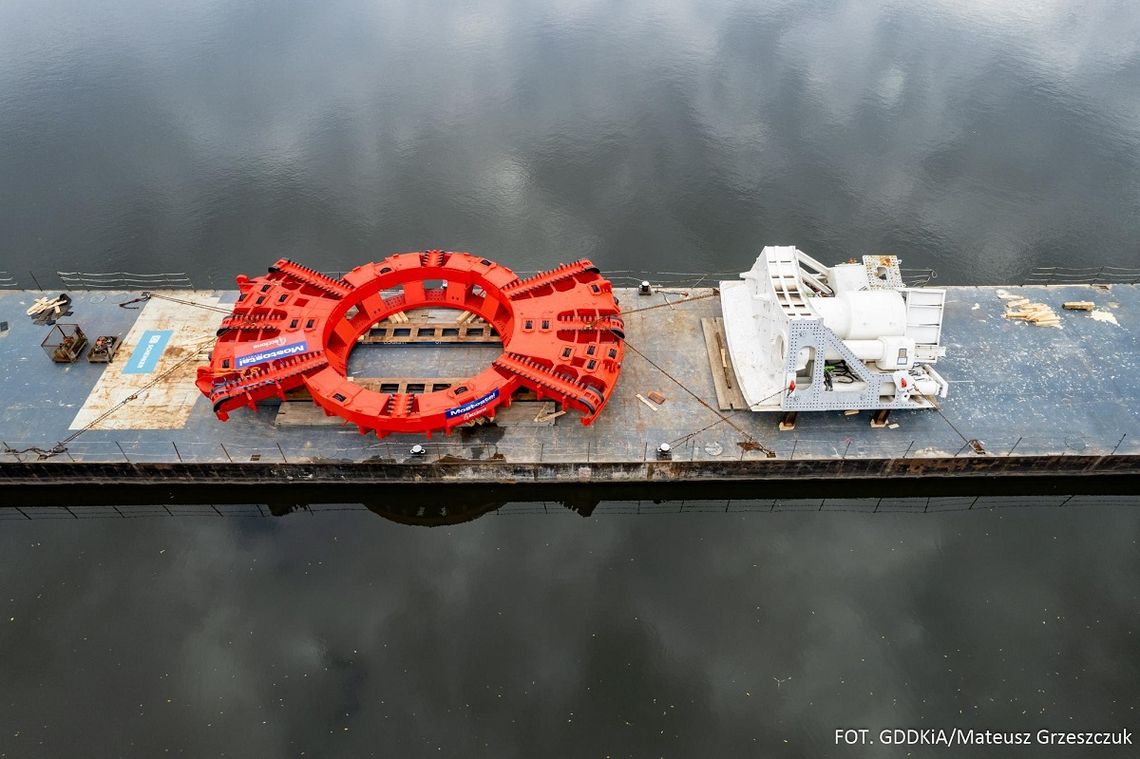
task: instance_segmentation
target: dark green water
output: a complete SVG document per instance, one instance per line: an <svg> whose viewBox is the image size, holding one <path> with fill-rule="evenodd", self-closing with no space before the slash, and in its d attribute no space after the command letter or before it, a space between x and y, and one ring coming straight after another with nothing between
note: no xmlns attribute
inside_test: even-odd
<svg viewBox="0 0 1140 759"><path fill-rule="evenodd" d="M1037 265L1140 266L1140 9L1132 2L570 2L184 2L8 0L0 4L0 268L26 285L57 270L187 271L199 285L223 285L282 256L336 271L404 249L467 248L524 271L587 255L608 270L724 271L746 269L764 243L794 243L825 262L881 250L938 270L940 283L1013 283ZM928 514L788 513L569 514L493 514L457 527L409 528L360 511L268 517L0 521L0 756L720 757L1132 755L1128 749L835 746L836 728L945 728L1086 730L1140 728L1138 499L1109 504Z"/></svg>

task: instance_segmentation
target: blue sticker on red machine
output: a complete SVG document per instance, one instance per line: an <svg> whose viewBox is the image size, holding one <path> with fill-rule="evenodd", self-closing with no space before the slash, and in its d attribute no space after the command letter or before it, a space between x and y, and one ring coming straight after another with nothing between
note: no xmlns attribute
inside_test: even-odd
<svg viewBox="0 0 1140 759"><path fill-rule="evenodd" d="M279 337L271 340L267 340L256 343L251 346L253 352L236 357L236 368L242 368L293 355L302 354L308 352L307 342L303 340L298 342L286 343L286 337Z"/></svg>
<svg viewBox="0 0 1140 759"><path fill-rule="evenodd" d="M147 330L143 334L139 342L122 371L125 374L147 374L153 372L169 341L173 330Z"/></svg>
<svg viewBox="0 0 1140 759"><path fill-rule="evenodd" d="M489 393L481 397L468 402L460 406L449 409L445 412L446 418L453 418L465 415L478 410L485 406L499 397L499 389L497 388Z"/></svg>

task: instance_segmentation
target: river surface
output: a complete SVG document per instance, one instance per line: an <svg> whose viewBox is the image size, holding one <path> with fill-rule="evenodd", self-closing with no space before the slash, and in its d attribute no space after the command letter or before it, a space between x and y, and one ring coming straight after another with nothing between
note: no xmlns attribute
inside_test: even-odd
<svg viewBox="0 0 1140 759"><path fill-rule="evenodd" d="M186 272L199 286L222 286L285 255L317 268L340 271L398 250L467 249L525 271L588 255L607 271L740 271L764 244L794 244L827 263L870 252L898 253L906 266L937 269L939 284L1018 282L1037 266L1140 266L1140 7L1126 0L749 2L341 0L258 1L6 0L0 4L0 270L24 286L55 286L56 270ZM884 747L881 728L1140 730L1140 502L1128 497L1095 503L917 513L696 511L634 515L603 504L589 517L537 508L434 529L397 524L360 509L270 516L196 516L0 521L0 756L720 757L1133 755L1129 749ZM835 746L836 728L869 728L875 745Z"/></svg>

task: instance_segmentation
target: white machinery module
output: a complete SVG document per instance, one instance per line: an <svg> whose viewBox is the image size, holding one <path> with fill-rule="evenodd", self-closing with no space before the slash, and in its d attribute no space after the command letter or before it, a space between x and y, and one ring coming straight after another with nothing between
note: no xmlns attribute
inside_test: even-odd
<svg viewBox="0 0 1140 759"><path fill-rule="evenodd" d="M940 345L945 289L905 287L896 256L864 256L862 262L825 266L793 246L767 246L742 280L719 283L726 339L740 390L750 410L790 412L843 409L873 409L878 410L935 408L937 397L946 397L949 385L932 367L946 351Z"/></svg>

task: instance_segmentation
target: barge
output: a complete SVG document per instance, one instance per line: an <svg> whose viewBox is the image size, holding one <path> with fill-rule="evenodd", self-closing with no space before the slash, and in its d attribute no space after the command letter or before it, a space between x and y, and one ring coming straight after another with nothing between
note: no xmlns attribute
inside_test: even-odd
<svg viewBox="0 0 1140 759"><path fill-rule="evenodd" d="M1134 482L1140 467L1140 392L1135 381L1140 332L1140 286L939 287L934 340L827 343L814 366L781 352L792 380L779 401L757 396L743 359L738 283L604 288L620 309L577 314L574 329L602 334L581 342L583 374L562 386L525 361L503 362L507 322L458 302L437 286L410 310L386 307L383 283L348 309L357 322L340 353L337 377L311 382L273 380L269 391L214 392L234 385L221 370L222 358L275 369L310 354L309 345L251 326L238 300L263 281L240 278L237 290L69 291L66 303L40 291L0 290L0 407L0 482L19 486L115 484L289 485L360 484L480 486L702 486L711 480L746 489L752 484L836 480L859 483L864 492L944 478L1050 479L1077 476ZM831 377L824 353L849 351L890 351L911 363L865 382L848 403L819 392ZM620 370L585 382L586 346L604 342L615 351ZM1039 326L1011 316L1010 303L1032 303L1056 317ZM246 330L250 351L219 350L227 335ZM490 378L485 367L499 367L500 383L468 388L471 377ZM422 424L407 423L409 409L432 408ZM923 379L922 392L904 393L908 376ZM521 288L506 274L500 283L509 295ZM817 380L810 396L795 377ZM353 282L304 270L318 281ZM347 412L357 395L365 415Z"/></svg>

